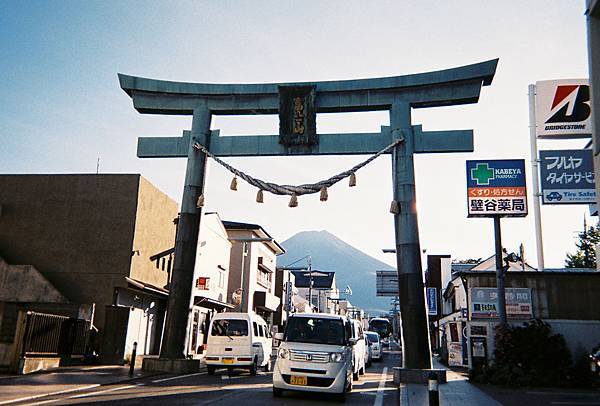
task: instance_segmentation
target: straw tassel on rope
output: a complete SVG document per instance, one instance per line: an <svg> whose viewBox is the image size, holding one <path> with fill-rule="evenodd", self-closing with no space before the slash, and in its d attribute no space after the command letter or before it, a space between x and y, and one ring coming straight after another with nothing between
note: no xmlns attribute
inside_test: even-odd
<svg viewBox="0 0 600 406"><path fill-rule="evenodd" d="M323 186L320 190L320 201L322 201L323 202L328 200L328 192L327 187Z"/></svg>
<svg viewBox="0 0 600 406"><path fill-rule="evenodd" d="M264 202L263 195L263 191L264 190L260 189L257 191L256 202L258 203L262 203Z"/></svg>
<svg viewBox="0 0 600 406"><path fill-rule="evenodd" d="M395 215L400 214L400 206L398 201L396 200L394 200L391 202L390 213L395 214Z"/></svg>
<svg viewBox="0 0 600 406"><path fill-rule="evenodd" d="M230 187L231 190L236 191L237 191L237 176L234 176L234 177L231 182Z"/></svg>
<svg viewBox="0 0 600 406"><path fill-rule="evenodd" d="M356 176L354 172L352 172L349 179L349 187L353 187L356 186Z"/></svg>
<svg viewBox="0 0 600 406"><path fill-rule="evenodd" d="M200 195L199 195L197 200L196 207L198 208L202 208L204 205L204 195L202 194Z"/></svg>
<svg viewBox="0 0 600 406"><path fill-rule="evenodd" d="M288 205L290 207L297 207L298 205L298 201L297 196L295 193L291 195L291 197L290 201Z"/></svg>

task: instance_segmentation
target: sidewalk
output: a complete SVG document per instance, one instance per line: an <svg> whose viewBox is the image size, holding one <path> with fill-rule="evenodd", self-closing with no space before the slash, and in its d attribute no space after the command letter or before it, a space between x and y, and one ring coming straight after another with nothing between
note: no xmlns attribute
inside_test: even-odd
<svg viewBox="0 0 600 406"><path fill-rule="evenodd" d="M45 396L94 388L98 386L118 383L146 376L157 375L153 373L143 373L140 367L135 369L133 377L129 377L129 366L99 366L77 366L61 367L50 371L35 373L27 375L0 375L0 405L36 399Z"/></svg>
<svg viewBox="0 0 600 406"><path fill-rule="evenodd" d="M473 385L469 383L465 375L449 370L435 359L433 360L434 368L447 369L447 384L439 384L439 395L440 405L453 405L457 406L474 405L502 405ZM401 394L400 395L402 405L412 405L416 406L429 405L428 388L428 384L401 384L400 387Z"/></svg>

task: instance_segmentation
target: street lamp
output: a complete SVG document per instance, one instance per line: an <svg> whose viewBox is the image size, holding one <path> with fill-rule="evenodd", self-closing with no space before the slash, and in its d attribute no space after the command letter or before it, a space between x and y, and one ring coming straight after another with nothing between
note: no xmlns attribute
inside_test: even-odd
<svg viewBox="0 0 600 406"><path fill-rule="evenodd" d="M247 307L248 298L247 291L249 288L249 281L248 284L248 289L244 288L245 276L245 263L246 257L248 253L247 249L249 243L258 242L273 242L273 238L261 238L243 237L238 238L227 238L231 242L242 242L242 256L241 271L240 288L241 292L240 311L248 311Z"/></svg>

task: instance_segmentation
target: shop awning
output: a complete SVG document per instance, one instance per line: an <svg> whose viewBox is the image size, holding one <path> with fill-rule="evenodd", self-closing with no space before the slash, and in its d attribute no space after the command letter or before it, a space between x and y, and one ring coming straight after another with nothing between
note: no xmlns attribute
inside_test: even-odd
<svg viewBox="0 0 600 406"><path fill-rule="evenodd" d="M211 309L217 310L232 309L236 307L231 304L227 303L214 299L203 296L194 296L194 305Z"/></svg>
<svg viewBox="0 0 600 406"><path fill-rule="evenodd" d="M133 287L148 293L165 297L169 297L169 290L155 286L129 277L125 277L125 278L129 285Z"/></svg>

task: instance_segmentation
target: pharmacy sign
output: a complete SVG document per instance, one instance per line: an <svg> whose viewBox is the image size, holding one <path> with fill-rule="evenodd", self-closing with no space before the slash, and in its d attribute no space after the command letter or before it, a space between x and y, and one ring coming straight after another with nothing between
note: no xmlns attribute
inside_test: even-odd
<svg viewBox="0 0 600 406"><path fill-rule="evenodd" d="M468 217L527 216L526 181L524 159L516 160L470 160L466 162L467 185Z"/></svg>

